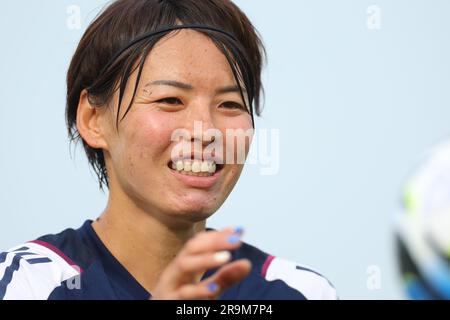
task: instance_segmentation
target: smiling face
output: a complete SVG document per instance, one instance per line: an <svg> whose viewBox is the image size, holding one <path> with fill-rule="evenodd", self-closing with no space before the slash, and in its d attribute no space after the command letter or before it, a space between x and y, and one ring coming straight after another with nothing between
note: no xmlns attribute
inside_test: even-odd
<svg viewBox="0 0 450 320"><path fill-rule="evenodd" d="M129 199L146 212L184 221L195 222L206 219L220 207L235 185L243 168L243 164L233 163L217 165L215 174L212 162L201 163L201 155L197 164L187 159L185 153L179 162L173 158L173 152L180 142L187 143L199 142L201 152L211 144L201 134L210 129L217 129L223 136L223 159L227 158L231 152L238 153L236 149L240 143L231 143L225 134L227 129L241 129L245 131L253 128L251 117L246 110L230 66L226 58L208 37L194 30L182 30L158 42L147 58L133 105L116 130L115 124L118 96L116 92L108 108L100 108L98 122L102 132L103 147L108 175L111 195L119 199ZM120 119L123 116L133 94L136 77L136 71L129 79L122 104ZM188 139L173 141L172 134L178 129L184 129L191 134L192 140ZM202 132L194 132L195 121L201 122ZM245 156L248 151L250 139L246 139L244 150ZM199 169L208 173L193 173Z"/></svg>

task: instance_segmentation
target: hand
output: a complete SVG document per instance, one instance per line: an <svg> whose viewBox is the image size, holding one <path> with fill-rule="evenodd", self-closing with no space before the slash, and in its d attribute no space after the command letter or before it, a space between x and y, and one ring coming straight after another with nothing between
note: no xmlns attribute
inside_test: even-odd
<svg viewBox="0 0 450 320"><path fill-rule="evenodd" d="M175 259L171 262L163 272L155 288L152 293L152 299L169 299L173 300L180 299L184 300L199 299L215 299L228 288L241 281L250 272L251 266L250 260L242 259L231 262L231 250L235 250L241 246L240 236L242 235L242 229L239 228L235 229L228 228L220 231L209 231L201 232L187 242ZM200 281L206 270L214 268L219 268L215 273L208 278Z"/></svg>

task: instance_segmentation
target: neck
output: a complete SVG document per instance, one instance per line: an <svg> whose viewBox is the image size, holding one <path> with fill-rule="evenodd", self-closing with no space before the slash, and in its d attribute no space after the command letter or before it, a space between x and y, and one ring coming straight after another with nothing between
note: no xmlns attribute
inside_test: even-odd
<svg viewBox="0 0 450 320"><path fill-rule="evenodd" d="M187 241L197 233L205 229L205 222L169 224L136 206L130 201L120 201L110 193L108 205L101 216L92 226L104 244L115 257L147 291L151 292L162 272L178 253Z"/></svg>

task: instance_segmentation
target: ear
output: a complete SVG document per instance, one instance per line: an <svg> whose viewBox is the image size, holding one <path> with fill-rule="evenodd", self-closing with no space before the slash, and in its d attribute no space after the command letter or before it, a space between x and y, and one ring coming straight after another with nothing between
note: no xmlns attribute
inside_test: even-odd
<svg viewBox="0 0 450 320"><path fill-rule="evenodd" d="M78 132L83 139L89 146L93 148L98 149L108 150L108 145L105 136L106 128L103 128L107 121L102 121L105 116L105 110L101 110L91 105L91 103L89 102L87 90L83 90L81 93L77 110L77 119L76 123Z"/></svg>

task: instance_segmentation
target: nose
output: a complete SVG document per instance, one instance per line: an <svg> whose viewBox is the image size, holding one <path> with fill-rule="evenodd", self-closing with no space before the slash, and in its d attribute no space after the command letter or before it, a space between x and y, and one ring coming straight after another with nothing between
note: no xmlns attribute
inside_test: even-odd
<svg viewBox="0 0 450 320"><path fill-rule="evenodd" d="M190 106L190 109L187 117L186 118L186 124L185 128L189 130L191 134L191 142L197 142L202 144L202 147L204 147L215 141L215 134L216 128L213 117L212 118L211 108L207 101L199 101L194 105Z"/></svg>

